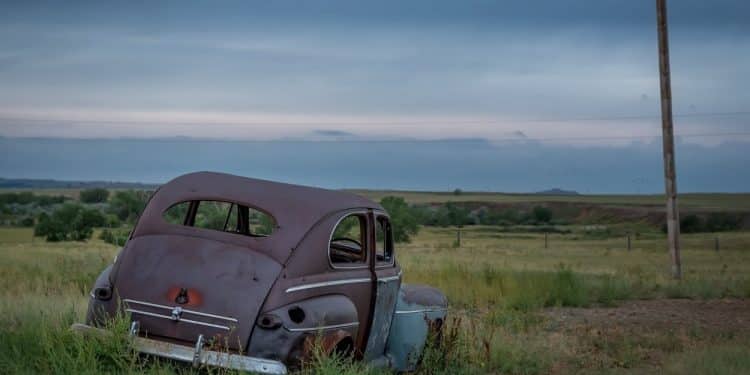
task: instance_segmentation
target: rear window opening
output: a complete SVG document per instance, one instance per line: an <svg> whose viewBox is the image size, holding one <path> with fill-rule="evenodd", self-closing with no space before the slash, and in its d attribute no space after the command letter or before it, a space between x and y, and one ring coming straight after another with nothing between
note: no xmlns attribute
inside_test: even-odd
<svg viewBox="0 0 750 375"><path fill-rule="evenodd" d="M346 266L360 266L365 265L367 257L366 237L367 233L367 219L365 215L361 214L351 214L339 221L331 236L329 247L329 256L331 264L336 267L352 268Z"/></svg>
<svg viewBox="0 0 750 375"><path fill-rule="evenodd" d="M240 204L231 202L203 200L192 200L178 203L172 206L163 213L163 218L171 224L180 225L257 237L265 237L271 235L276 227L275 220L269 215L259 210Z"/></svg>

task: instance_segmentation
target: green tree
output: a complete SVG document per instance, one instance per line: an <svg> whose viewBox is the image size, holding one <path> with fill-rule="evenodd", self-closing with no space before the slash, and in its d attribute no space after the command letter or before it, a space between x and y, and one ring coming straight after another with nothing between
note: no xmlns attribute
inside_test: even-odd
<svg viewBox="0 0 750 375"><path fill-rule="evenodd" d="M539 206L534 206L532 213L533 219L538 223L549 223L552 218L552 213L550 209L545 207Z"/></svg>
<svg viewBox="0 0 750 375"><path fill-rule="evenodd" d="M115 192L110 202L110 211L118 217L121 221L133 223L142 212L149 197L149 192L138 190L127 190L125 191L119 191Z"/></svg>
<svg viewBox="0 0 750 375"><path fill-rule="evenodd" d="M80 191L79 198L82 203L103 203L107 201L110 194L108 190L103 188L95 188L91 189L87 189Z"/></svg>
<svg viewBox="0 0 750 375"><path fill-rule="evenodd" d="M470 215L470 210L452 202L448 202L438 208L431 222L434 225L445 227L446 226L460 226L473 224L474 220Z"/></svg>
<svg viewBox="0 0 750 375"><path fill-rule="evenodd" d="M391 225L393 233L393 238L395 242L409 242L412 236L417 234L419 230L419 225L416 216L410 207L402 197L388 196L382 199L380 203L390 216Z"/></svg>
<svg viewBox="0 0 750 375"><path fill-rule="evenodd" d="M52 213L52 215L43 214L39 216L38 223L35 228L35 235L45 237L47 241L53 242L62 241L84 241L92 236L94 227L102 225L106 220L105 216L98 210L86 208L79 204L69 203L63 205Z"/></svg>

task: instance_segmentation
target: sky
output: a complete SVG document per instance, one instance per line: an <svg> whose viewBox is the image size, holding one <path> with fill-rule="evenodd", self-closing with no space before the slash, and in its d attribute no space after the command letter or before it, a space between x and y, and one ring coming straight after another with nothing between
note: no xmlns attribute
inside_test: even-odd
<svg viewBox="0 0 750 375"><path fill-rule="evenodd" d="M119 4L92 1L8 3L0 14L0 132L8 161L22 138L201 140L263 142L278 146L314 141L346 143L386 142L425 142L433 152L452 154L454 141L475 140L499 149L531 141L542 159L551 161L561 147L573 154L594 150L612 155L650 145L659 145L660 123L655 6L653 0L417 1L347 1L123 2ZM742 0L673 0L669 2L670 40L675 120L678 148L691 147L722 160L739 157L739 165L750 161L750 157L727 151L750 141L750 21L750 3ZM48 178L41 159L24 167L0 170L0 176L19 175ZM723 190L746 190L748 179L742 176ZM609 178L584 169L591 181ZM308 180L307 176L291 174L284 180ZM660 166L655 162L648 174L658 176ZM515 165L533 160L513 155ZM161 172L159 179L177 173L178 169ZM724 163L729 175L743 174ZM604 182L593 191L611 191ZM688 173L698 166L677 166ZM649 190L659 189L658 177ZM67 148L60 139L53 147ZM219 162L206 168L222 169ZM115 168L127 162L118 158ZM552 179L539 185L556 185ZM365 181L351 181L360 188ZM154 154L166 160L172 156Z"/></svg>

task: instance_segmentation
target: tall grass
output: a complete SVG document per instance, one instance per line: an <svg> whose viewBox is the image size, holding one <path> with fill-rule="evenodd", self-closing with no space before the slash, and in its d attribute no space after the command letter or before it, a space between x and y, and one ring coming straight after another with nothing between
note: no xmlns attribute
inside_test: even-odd
<svg viewBox="0 0 750 375"><path fill-rule="evenodd" d="M680 353L669 358L665 369L667 374L682 375L741 375L750 374L750 349L747 344L744 345L733 343L703 349L687 353Z"/></svg>
<svg viewBox="0 0 750 375"><path fill-rule="evenodd" d="M447 294L451 308L443 339L431 342L422 360L419 374L473 374L496 373L520 374L573 373L585 370L642 369L652 352L669 354L665 370L674 373L710 373L712 366L730 373L748 373L749 366L743 359L749 345L743 342L719 346L717 350L704 349L705 342L724 342L701 333L687 339L683 335L658 333L646 335L625 331L560 333L539 310L551 306L584 307L595 305L613 306L624 300L639 298L695 298L750 297L750 234L735 233L722 241L729 249L718 253L690 248L706 241L705 237L689 237L684 255L685 277L681 282L670 281L667 270L668 255L657 247L655 240L629 252L617 249L615 240L574 240L575 234L550 236L550 249L544 249L539 234L499 234L489 230L465 230L461 248L452 248L455 230L430 228L422 231L412 243L398 247L398 258L404 270L405 281L433 285ZM110 330L115 333L108 337L82 337L67 329L71 323L81 321L86 308L88 291L98 273L112 260L117 248L97 240L81 243L47 244L36 238L32 244L28 231L0 229L0 373L85 373L232 373L217 369L195 369L170 362L141 357L132 352L127 342L125 319L113 321ZM298 372L304 374L377 374L385 372L346 359L318 354Z"/></svg>

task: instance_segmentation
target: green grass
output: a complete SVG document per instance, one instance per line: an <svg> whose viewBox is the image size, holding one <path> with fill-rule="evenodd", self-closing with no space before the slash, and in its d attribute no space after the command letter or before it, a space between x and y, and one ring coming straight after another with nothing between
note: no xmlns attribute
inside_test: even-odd
<svg viewBox="0 0 750 375"><path fill-rule="evenodd" d="M31 243L35 240L33 234L33 229L25 228L16 228L0 227L0 245L22 244ZM40 241L43 241L43 239L36 239Z"/></svg>
<svg viewBox="0 0 750 375"><path fill-rule="evenodd" d="M488 227L462 228L462 245L459 249L452 246L456 229L424 228L412 243L399 246L398 258L405 271L405 281L434 285L446 292L453 306L473 308L497 305L530 304L536 307L558 304L568 306L587 306L592 303L610 304L619 299L671 297L699 298L750 297L750 250L750 234L740 232L722 234L722 251L713 251L713 236L709 234L684 235L682 242L684 280L679 282L672 280L669 274L669 259L663 235L657 234L632 242L633 251L627 252L625 238L615 238L583 240L575 233L549 236L548 248L544 248L544 236L540 234L517 234L495 233Z"/></svg>
<svg viewBox="0 0 750 375"><path fill-rule="evenodd" d="M702 349L688 353L679 353L668 359L668 362L665 373L670 374L691 375L689 374L714 375L733 375L750 374L750 346L737 344L727 344L714 347Z"/></svg>
<svg viewBox="0 0 750 375"><path fill-rule="evenodd" d="M410 203L476 202L495 203L564 202L598 204L613 206L653 206L664 207L665 199L662 194L622 195L608 195L604 194L590 195L575 195L571 196L557 195L517 194L489 192L464 192L458 196L450 192L391 191L355 189L350 191L378 201L386 196L397 196L402 197ZM679 195L680 206L685 208L696 209L732 211L738 210L745 211L750 210L750 193L689 193Z"/></svg>
<svg viewBox="0 0 750 375"><path fill-rule="evenodd" d="M448 192L348 189L348 191L379 201L386 196L399 196L404 198L410 203L476 202L495 203L523 203L564 202L609 205L607 206L638 206L663 207L666 199L660 194L640 194L636 195L614 194L576 195L572 196L490 192L463 192L459 195ZM732 211L750 211L750 193L688 193L679 195L680 206L686 209ZM0 192L17 192L30 191L35 194L48 195L61 195L72 198L77 199L81 189L72 188L66 189L17 189L1 188ZM109 189L113 191L128 189Z"/></svg>
<svg viewBox="0 0 750 375"><path fill-rule="evenodd" d="M727 297L750 298L750 232L722 233L722 252L712 251L712 235L683 235L684 281L678 282L669 278L669 260L662 233L648 233L633 242L633 251L627 252L622 237L586 238L578 227L566 227L571 233L550 235L547 249L540 233L504 233L488 227L463 228L462 247L452 247L456 228L423 228L410 244L397 245L397 257L404 270L405 281L435 285L447 294L452 308L443 341L428 349L420 374L472 374L495 373L522 374L629 372L710 373L747 373L748 336L741 332L731 339L709 332L690 333L666 331L643 332L616 327L604 333L590 330L569 330L564 326L554 326L542 312L546 306L614 306L624 300L662 297L708 299ZM69 332L69 324L84 319L88 289L101 269L112 259L118 249L97 239L86 242L47 243L38 238L32 240L31 229L0 228L0 373L194 373L192 369L170 363L137 357L123 342L123 322L114 322L112 338L90 340ZM318 355L300 371L304 374L382 374L362 364Z"/></svg>

